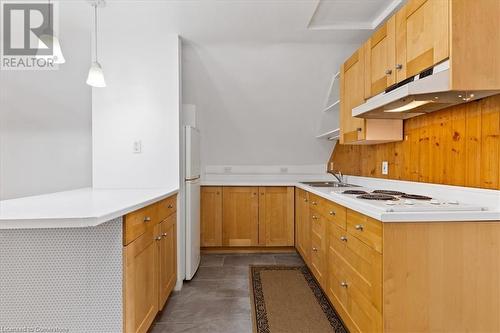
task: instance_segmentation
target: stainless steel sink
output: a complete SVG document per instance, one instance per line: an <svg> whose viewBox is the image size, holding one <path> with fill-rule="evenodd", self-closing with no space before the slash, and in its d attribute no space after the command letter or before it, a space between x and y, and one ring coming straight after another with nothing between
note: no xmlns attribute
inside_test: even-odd
<svg viewBox="0 0 500 333"><path fill-rule="evenodd" d="M330 181L316 181L312 182L301 182L301 184L307 185L313 187L324 187L329 188L327 187L336 188L342 187L340 188L349 187L358 187L355 185L353 185L342 183Z"/></svg>

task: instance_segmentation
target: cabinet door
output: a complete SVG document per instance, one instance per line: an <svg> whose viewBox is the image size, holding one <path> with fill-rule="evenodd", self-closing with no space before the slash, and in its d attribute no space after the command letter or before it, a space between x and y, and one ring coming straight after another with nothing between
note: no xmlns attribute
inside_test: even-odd
<svg viewBox="0 0 500 333"><path fill-rule="evenodd" d="M222 246L222 187L201 187L201 247L218 247Z"/></svg>
<svg viewBox="0 0 500 333"><path fill-rule="evenodd" d="M294 187L259 187L259 245L272 246L294 246Z"/></svg>
<svg viewBox="0 0 500 333"><path fill-rule="evenodd" d="M309 204L308 193L301 189L296 189L296 198L295 202L296 208L295 220L296 226L296 247L298 251L302 256L305 262L309 265L311 248L310 243L310 227Z"/></svg>
<svg viewBox="0 0 500 333"><path fill-rule="evenodd" d="M395 62L396 51L395 24L395 17L393 16L369 38L365 45L365 86L364 90L366 99L376 95L382 92L388 87L396 83Z"/></svg>
<svg viewBox="0 0 500 333"><path fill-rule="evenodd" d="M326 267L327 251L327 245L326 224L324 219L316 210L311 210L310 214L311 222L311 253L310 268L313 274L316 278L324 290L326 290L326 275L327 271Z"/></svg>
<svg viewBox="0 0 500 333"><path fill-rule="evenodd" d="M158 229L158 225L147 229L145 233L124 248L124 299L125 333L146 333L158 312L158 293L157 247L155 236Z"/></svg>
<svg viewBox="0 0 500 333"><path fill-rule="evenodd" d="M258 246L258 195L259 187L223 187L223 246Z"/></svg>
<svg viewBox="0 0 500 333"><path fill-rule="evenodd" d="M396 32L397 36L396 47L397 79L398 82L416 74L448 58L449 56L449 0L410 0L396 15Z"/></svg>
<svg viewBox="0 0 500 333"><path fill-rule="evenodd" d="M340 73L341 93L341 100L340 127L341 131L340 142L342 144L346 144L358 141L364 139L365 129L365 120L360 118L356 118L352 116L352 109L364 102L364 47L360 47L341 67Z"/></svg>
<svg viewBox="0 0 500 333"><path fill-rule="evenodd" d="M158 276L159 280L159 309L161 310L174 287L176 283L177 274L176 231L176 214L170 216L161 223L159 228L161 240L157 242L158 254L158 266L159 272Z"/></svg>

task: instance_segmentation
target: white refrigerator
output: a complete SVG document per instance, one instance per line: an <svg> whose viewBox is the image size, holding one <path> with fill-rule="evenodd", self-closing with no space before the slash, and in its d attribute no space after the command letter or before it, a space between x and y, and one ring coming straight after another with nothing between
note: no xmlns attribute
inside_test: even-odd
<svg viewBox="0 0 500 333"><path fill-rule="evenodd" d="M201 172L200 157L200 134L198 129L190 126L185 126L185 191L186 232L186 280L191 280L195 274L200 264L200 176Z"/></svg>

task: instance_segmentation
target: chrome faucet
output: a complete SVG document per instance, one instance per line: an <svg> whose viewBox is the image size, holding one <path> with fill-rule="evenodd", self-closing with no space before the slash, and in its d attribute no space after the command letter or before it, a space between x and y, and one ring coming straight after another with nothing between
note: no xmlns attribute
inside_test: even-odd
<svg viewBox="0 0 500 333"><path fill-rule="evenodd" d="M328 171L328 173L332 174L337 180L338 182L342 184L344 183L343 180L343 175L341 171L333 172L335 171Z"/></svg>

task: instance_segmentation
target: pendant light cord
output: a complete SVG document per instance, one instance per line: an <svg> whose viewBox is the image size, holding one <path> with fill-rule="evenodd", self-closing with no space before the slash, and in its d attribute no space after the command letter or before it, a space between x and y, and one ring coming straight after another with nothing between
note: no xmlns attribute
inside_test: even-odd
<svg viewBox="0 0 500 333"><path fill-rule="evenodd" d="M98 22L97 3L94 5L95 17L95 61L98 62Z"/></svg>

